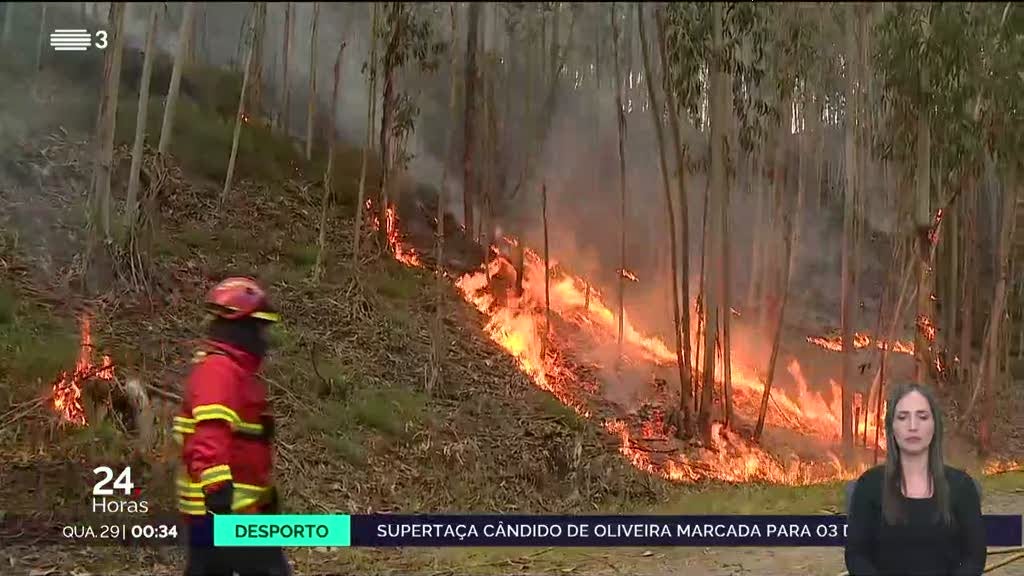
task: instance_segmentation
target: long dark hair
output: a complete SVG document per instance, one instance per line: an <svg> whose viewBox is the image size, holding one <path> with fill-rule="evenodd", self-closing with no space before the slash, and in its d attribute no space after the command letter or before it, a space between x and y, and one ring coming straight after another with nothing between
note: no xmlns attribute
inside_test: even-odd
<svg viewBox="0 0 1024 576"><path fill-rule="evenodd" d="M942 445L943 433L943 420L940 407L933 394L924 386L914 383L904 383L892 388L888 397L885 424L887 448L885 467L885 477L882 499L882 509L884 517L889 524L900 524L906 522L905 498L902 493L903 475L900 450L895 438L893 426L897 403L907 395L916 391L925 397L930 407L934 423L934 432L928 451L928 468L933 487L933 493L937 508L937 515L947 526L951 521L949 488L946 476Z"/></svg>

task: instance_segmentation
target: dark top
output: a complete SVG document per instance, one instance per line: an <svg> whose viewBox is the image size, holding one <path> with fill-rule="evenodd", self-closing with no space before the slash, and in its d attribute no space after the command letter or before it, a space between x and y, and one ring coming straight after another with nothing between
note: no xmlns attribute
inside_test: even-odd
<svg viewBox="0 0 1024 576"><path fill-rule="evenodd" d="M986 556L986 535L980 507L980 495L972 478L962 471L948 466L944 469L949 487L952 523L947 526L936 516L937 508L934 497L925 499L904 499L907 522L902 525L889 525L882 514L882 498L885 466L877 466L864 473L857 481L849 514L845 560L850 576L896 575L974 576L983 574Z"/></svg>

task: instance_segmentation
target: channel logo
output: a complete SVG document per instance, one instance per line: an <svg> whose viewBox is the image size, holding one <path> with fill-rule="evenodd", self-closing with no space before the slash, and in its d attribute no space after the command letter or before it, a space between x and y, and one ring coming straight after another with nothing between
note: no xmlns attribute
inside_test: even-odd
<svg viewBox="0 0 1024 576"><path fill-rule="evenodd" d="M50 46L56 51L86 51L92 44L92 37L88 30L82 29L56 29L50 35Z"/></svg>

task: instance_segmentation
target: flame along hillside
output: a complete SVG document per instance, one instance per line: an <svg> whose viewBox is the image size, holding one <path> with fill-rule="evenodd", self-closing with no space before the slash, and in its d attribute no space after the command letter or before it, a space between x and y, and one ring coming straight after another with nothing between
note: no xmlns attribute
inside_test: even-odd
<svg viewBox="0 0 1024 576"><path fill-rule="evenodd" d="M552 321L545 343L545 315L544 261L537 253L525 247L523 293L518 299L502 287L516 277L513 264L498 246L491 246L488 260L477 270L453 280L462 297L486 317L484 329L490 338L516 359L518 366L538 388L546 390L581 416L593 420L618 439L618 450L637 468L672 481L720 480L727 481L765 481L796 485L855 477L862 469L845 469L833 450L840 438L839 384L830 379L830 400L810 386L798 361L792 360L786 368L796 384L795 393L774 387L766 419L766 432L761 447L717 423L713 424L713 445L697 449L676 440L659 407L674 403L670 386L658 386L656 375L674 369L676 357L667 344L624 317L622 356L617 367L607 367L586 354L586 350L616 350L618 319L600 292L584 279L567 271L564 265L552 266L549 286ZM733 400L736 415L744 421L755 422L764 386L752 368L734 358L732 369ZM647 410L631 410L605 394L625 372L635 376L645 374ZM399 261L409 266L424 266L415 248L403 239L394 210L387 210L387 242ZM858 421L857 436L873 443L876 436L873 419ZM371 226L379 229L379 218L371 211L367 218ZM803 446L802 453L785 445L789 442ZM879 447L884 450L884 433L877 434ZM622 275L636 282L636 276L627 270ZM907 344L900 343L894 347L903 352ZM505 237L505 244L513 244L518 240ZM690 334L696 348L697 333ZM865 404L858 395L854 402Z"/></svg>

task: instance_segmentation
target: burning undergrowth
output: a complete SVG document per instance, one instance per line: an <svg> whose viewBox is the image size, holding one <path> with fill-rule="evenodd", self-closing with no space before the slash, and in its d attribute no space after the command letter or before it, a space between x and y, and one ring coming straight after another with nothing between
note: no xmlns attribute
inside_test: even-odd
<svg viewBox="0 0 1024 576"><path fill-rule="evenodd" d="M710 445L680 441L664 407L679 403L669 386L676 356L662 339L646 333L626 313L623 322L621 351L618 339L618 318L599 289L561 265L551 262L546 295L544 259L525 247L521 294L516 287L516 270L507 249L516 246L517 238L505 237L500 246L493 246L482 268L453 280L461 296L485 316L484 333L508 353L535 386L549 393L580 416L594 421L616 440L618 451L637 469L675 482L708 479L804 484L854 476L860 469L845 469L831 449L840 439L839 385L830 380L831 401L808 385L799 362L793 358L786 368L797 386L794 393L775 387L766 423L773 429L759 445L750 442L740 426L727 427L716 421ZM733 399L738 422L755 422L764 384L754 371L734 360L732 369ZM424 265L415 249L402 240L393 210L387 210L387 242L398 260L416 268ZM857 437L874 444L876 436L872 420L858 418ZM372 228L379 229L381 219L366 205ZM618 272L631 282L639 282L635 274L627 270ZM878 444L884 447L884 437L878 434ZM550 316L544 304L550 298ZM855 401L867 405L859 395Z"/></svg>

